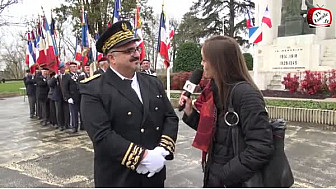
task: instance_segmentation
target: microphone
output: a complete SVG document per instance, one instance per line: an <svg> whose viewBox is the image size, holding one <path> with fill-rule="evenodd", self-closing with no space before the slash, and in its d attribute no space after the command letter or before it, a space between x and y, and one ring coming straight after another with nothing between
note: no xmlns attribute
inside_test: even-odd
<svg viewBox="0 0 336 189"><path fill-rule="evenodd" d="M204 71L200 69L196 69L191 75L189 79L190 80L187 80L183 88L186 91L185 96L187 96L189 99L192 93L193 94L197 85L199 84L202 77L203 72ZM184 109L185 105L185 103L182 105L183 106L179 105L178 110L181 111Z"/></svg>

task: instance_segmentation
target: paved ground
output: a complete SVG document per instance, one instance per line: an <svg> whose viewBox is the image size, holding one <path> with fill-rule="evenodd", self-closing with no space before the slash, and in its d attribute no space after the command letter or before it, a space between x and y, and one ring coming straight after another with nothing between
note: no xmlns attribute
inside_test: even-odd
<svg viewBox="0 0 336 189"><path fill-rule="evenodd" d="M44 128L39 125L39 121L28 119L28 103L23 101L23 97L14 97L12 98L0 99L0 187L93 187L93 155L92 145L85 132L82 131L74 135L69 132L71 131L62 132L49 127ZM336 153L335 149L336 143L336 136L335 127L302 123L289 123L288 126L286 144L286 151L292 167L296 181L294 187L336 187ZM180 122L179 134L177 143L175 160L168 163L166 187L202 187L202 174L200 164L200 156L201 152L190 146L194 135L194 131L187 127L184 123Z"/></svg>

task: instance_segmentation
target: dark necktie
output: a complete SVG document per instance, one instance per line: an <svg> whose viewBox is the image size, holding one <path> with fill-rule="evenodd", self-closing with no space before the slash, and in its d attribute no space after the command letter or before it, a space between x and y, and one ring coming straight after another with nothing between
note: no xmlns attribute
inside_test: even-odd
<svg viewBox="0 0 336 189"><path fill-rule="evenodd" d="M128 84L126 85L130 92L132 93L133 97L136 97L138 101L142 104L136 92L132 87L132 80L124 79L124 83L125 82Z"/></svg>

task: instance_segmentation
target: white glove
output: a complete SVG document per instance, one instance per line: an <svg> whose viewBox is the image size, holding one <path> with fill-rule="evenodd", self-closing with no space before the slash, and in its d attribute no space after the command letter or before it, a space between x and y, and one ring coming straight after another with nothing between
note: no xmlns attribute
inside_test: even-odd
<svg viewBox="0 0 336 189"><path fill-rule="evenodd" d="M80 73L81 76L85 76L85 73L83 72Z"/></svg>
<svg viewBox="0 0 336 189"><path fill-rule="evenodd" d="M147 155L141 162L141 164L145 166L150 173L149 172L148 177L152 177L155 173L159 172L164 166L166 161L164 157L170 153L167 151L161 151L163 150L159 148L161 147L157 147L153 150L147 150Z"/></svg>
<svg viewBox="0 0 336 189"><path fill-rule="evenodd" d="M72 98L69 98L68 101L69 104L74 104L74 102Z"/></svg>
<svg viewBox="0 0 336 189"><path fill-rule="evenodd" d="M144 166L146 165L141 164L137 167L136 172L139 174L145 174L149 172L149 170ZM162 147L157 147L153 150L156 151L164 157L170 153ZM154 172L153 172L148 175L148 176L152 176L156 173ZM159 172L161 170L160 168Z"/></svg>
<svg viewBox="0 0 336 189"><path fill-rule="evenodd" d="M139 165L136 170L137 173L140 174L145 174L149 172L148 170L144 165L140 164Z"/></svg>
<svg viewBox="0 0 336 189"><path fill-rule="evenodd" d="M168 151L164 148L160 146L157 146L154 150L154 151L158 151L163 157L167 157L165 156L169 155L169 151Z"/></svg>
<svg viewBox="0 0 336 189"><path fill-rule="evenodd" d="M58 74L54 74L56 75L53 77L58 78Z"/></svg>

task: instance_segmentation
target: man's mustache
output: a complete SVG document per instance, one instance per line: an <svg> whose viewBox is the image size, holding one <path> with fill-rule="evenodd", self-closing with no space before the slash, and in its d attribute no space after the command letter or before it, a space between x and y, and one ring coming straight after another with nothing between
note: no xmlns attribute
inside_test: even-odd
<svg viewBox="0 0 336 189"><path fill-rule="evenodd" d="M134 61L139 61L139 57L134 57L129 60L133 62Z"/></svg>

